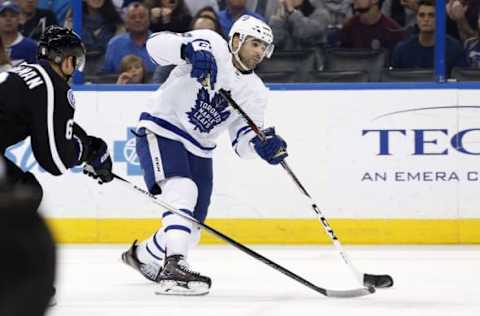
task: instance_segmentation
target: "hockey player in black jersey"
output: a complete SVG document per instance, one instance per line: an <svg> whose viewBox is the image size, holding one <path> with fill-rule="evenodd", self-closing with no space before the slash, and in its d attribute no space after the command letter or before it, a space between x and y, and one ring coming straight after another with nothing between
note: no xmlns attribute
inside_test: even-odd
<svg viewBox="0 0 480 316"><path fill-rule="evenodd" d="M38 54L38 64L23 64L6 72L0 73L0 157L5 163L6 187L27 186L31 192L29 209L35 213L41 201L43 193L41 186L32 173L23 171L4 156L6 148L24 140L30 136L32 151L40 166L52 175L58 176L77 165L84 164L84 172L102 182L110 182L113 178L111 170L112 164L106 143L102 139L89 135L74 121L75 103L73 94L68 82L74 71L83 69L85 61L85 48L80 38L73 32L60 26L49 26L39 41ZM25 297L24 302L29 302L31 298Z"/></svg>
<svg viewBox="0 0 480 316"><path fill-rule="evenodd" d="M85 49L79 37L70 30L57 26L51 26L45 32L39 42L38 54L39 64L23 64L6 72L0 74L0 153L3 154L6 148L19 142L30 136L33 153L40 166L53 175L61 175L68 169L77 165L84 163L86 172L98 178L103 182L110 182L113 178L111 172L111 161L105 142L99 138L88 136L85 132L74 120L75 103L73 94L68 81L76 69L82 70L85 62ZM41 190L38 183L30 173L25 173L12 163L7 160L7 177L11 182L22 181L28 181L36 186Z"/></svg>

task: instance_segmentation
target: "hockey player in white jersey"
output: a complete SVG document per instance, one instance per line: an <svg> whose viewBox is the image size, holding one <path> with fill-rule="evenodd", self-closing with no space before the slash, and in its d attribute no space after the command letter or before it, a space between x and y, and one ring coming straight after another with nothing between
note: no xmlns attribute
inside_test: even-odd
<svg viewBox="0 0 480 316"><path fill-rule="evenodd" d="M146 44L149 55L159 65L176 65L166 82L152 96L152 110L148 113L142 113L137 131L137 150L148 190L154 195L161 194L161 199L201 222L206 218L212 191L212 154L216 146L216 138L225 131L229 132L234 150L242 159L259 156L271 164L278 164L287 156L286 143L272 128L263 130L268 137L263 143L255 134L243 119L216 91L222 89L229 92L231 96L255 122L261 128L264 123L264 112L267 101L267 88L253 70L265 57L270 57L273 51L273 38L271 28L260 20L250 16L242 16L231 28L228 43L215 32L208 30L197 30L182 34L163 32L153 34ZM149 280L159 283L157 292L161 294L200 295L209 293L211 279L189 269L186 259L189 249L198 242L200 235L199 227L194 227L190 222L166 210L162 217L163 226L148 239L139 244L134 242L130 249L122 254L123 261L137 270Z"/></svg>

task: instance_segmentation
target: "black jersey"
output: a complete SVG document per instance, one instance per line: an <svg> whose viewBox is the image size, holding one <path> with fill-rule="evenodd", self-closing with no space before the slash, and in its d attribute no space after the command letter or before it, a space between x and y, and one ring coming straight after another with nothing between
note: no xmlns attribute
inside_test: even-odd
<svg viewBox="0 0 480 316"><path fill-rule="evenodd" d="M81 152L81 140L86 133L73 121L75 107L75 103L72 91L67 82L52 69L48 62L42 61L38 64L23 64L6 72L0 73L0 154L3 154L6 148L19 142L30 136L33 153L40 166L53 175L59 175L79 163L79 152Z"/></svg>

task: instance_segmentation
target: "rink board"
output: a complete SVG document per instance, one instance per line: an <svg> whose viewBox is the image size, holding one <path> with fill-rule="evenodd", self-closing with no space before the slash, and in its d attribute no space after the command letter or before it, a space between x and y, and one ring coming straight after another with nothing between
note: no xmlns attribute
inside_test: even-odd
<svg viewBox="0 0 480 316"><path fill-rule="evenodd" d="M416 90L350 90L272 91L266 117L266 126L275 125L277 130L288 142L289 155L288 163L329 219L342 240L349 243L480 243L480 201L478 194L480 179L480 165L477 160L480 153L480 94L479 90L435 89ZM242 241L256 243L314 243L327 242L321 226L308 204L282 168L267 165L261 160L244 161L235 156L227 135L220 138L214 161L214 189L208 222ZM42 209L57 233L57 240L65 242L123 242L148 235L159 224L160 210L144 199L118 185L99 186L81 174L78 168L61 177L52 177L39 170L26 143L9 151L10 158L37 175L46 192ZM134 149L134 140L128 130L135 127L139 113L147 109L149 91L76 91L77 121L90 133L104 137L112 150L115 172L142 186L143 180ZM204 242L214 242L214 238L205 238Z"/></svg>
<svg viewBox="0 0 480 316"><path fill-rule="evenodd" d="M370 219L332 219L330 223L341 242L347 244L480 244L480 219L453 220L441 219ZM319 221L304 219L212 219L207 221L208 225L222 232L237 241L250 244L331 244ZM49 223L58 241L64 243L130 243L134 240L140 240L150 237L158 228L159 220L153 219L50 219ZM201 244L218 244L224 242L207 232L203 232L201 239Z"/></svg>

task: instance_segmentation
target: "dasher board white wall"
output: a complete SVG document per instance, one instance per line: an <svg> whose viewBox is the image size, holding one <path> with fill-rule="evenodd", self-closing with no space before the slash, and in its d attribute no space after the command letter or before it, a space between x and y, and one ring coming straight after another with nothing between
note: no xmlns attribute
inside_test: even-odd
<svg viewBox="0 0 480 316"><path fill-rule="evenodd" d="M480 166L477 159L480 153L480 92L476 90L424 90L271 91L265 126L275 126L278 133L288 141L288 163L328 217L335 220L339 231L345 231L343 239L367 242L480 242L480 200L477 193L480 182ZM282 228L294 231L295 242L324 241L319 223L316 235L301 232L316 220L313 212L289 177L280 166L271 166L260 160L240 160L230 146L231 140L226 135L220 138L214 159L214 191L208 218L242 236L247 225L249 236L262 229L267 237L250 237L256 242L283 237ZM116 185L101 186L82 175L78 167L63 177L53 177L38 169L27 143L9 150L9 157L23 167L35 173L44 187L45 194L42 210L61 234L76 226L82 226L89 232L76 237L60 236L63 241L103 241L124 242L125 235L100 231L128 219L142 235L145 222L157 225L160 216L157 208L132 192L128 192ZM138 184L144 184L135 150L135 140L129 130L135 128L140 113L148 109L148 91L76 91L76 119L89 133L106 139L113 155L115 172Z"/></svg>

